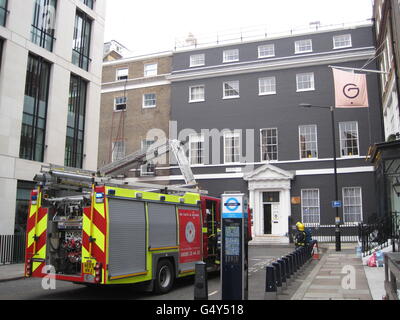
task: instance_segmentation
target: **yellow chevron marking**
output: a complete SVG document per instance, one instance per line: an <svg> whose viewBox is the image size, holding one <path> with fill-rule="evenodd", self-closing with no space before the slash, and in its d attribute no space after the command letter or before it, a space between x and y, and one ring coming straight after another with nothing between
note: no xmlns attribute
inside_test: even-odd
<svg viewBox="0 0 400 320"><path fill-rule="evenodd" d="M35 215L38 209L38 206L36 205L31 205L30 213L29 217L31 217Z"/></svg>
<svg viewBox="0 0 400 320"><path fill-rule="evenodd" d="M43 234L47 229L47 219L48 215L46 214L37 224L36 233L37 231L37 236L39 236Z"/></svg>
<svg viewBox="0 0 400 320"><path fill-rule="evenodd" d="M92 235L91 232L91 227L90 220L88 217L84 216L83 223L83 227L84 231L89 237L91 236L96 239L95 243L104 253L105 238L104 234L98 229L94 223L92 225ZM85 255L89 257L90 253L89 252Z"/></svg>
<svg viewBox="0 0 400 320"><path fill-rule="evenodd" d="M47 230L47 219L48 215L46 214L35 226L28 234L28 247L30 247L34 242L34 235L39 236L44 232Z"/></svg>
<svg viewBox="0 0 400 320"><path fill-rule="evenodd" d="M34 258L45 259L46 257L46 245L45 245L32 257Z"/></svg>
<svg viewBox="0 0 400 320"><path fill-rule="evenodd" d="M95 203L94 208L103 218L105 217L104 210L104 203Z"/></svg>
<svg viewBox="0 0 400 320"><path fill-rule="evenodd" d="M104 249L105 241L105 237L103 233L93 224L92 229L93 227L93 232L92 237L96 239L95 243L104 253L105 247Z"/></svg>
<svg viewBox="0 0 400 320"><path fill-rule="evenodd" d="M85 233L89 236L90 236L90 219L85 215L83 215L83 229Z"/></svg>
<svg viewBox="0 0 400 320"><path fill-rule="evenodd" d="M41 264L41 262L33 262L32 265L32 272L34 272Z"/></svg>
<svg viewBox="0 0 400 320"><path fill-rule="evenodd" d="M28 248L33 244L34 240L34 238L33 238L35 234L35 228L31 228L33 229L28 233L27 242L28 242L27 246Z"/></svg>

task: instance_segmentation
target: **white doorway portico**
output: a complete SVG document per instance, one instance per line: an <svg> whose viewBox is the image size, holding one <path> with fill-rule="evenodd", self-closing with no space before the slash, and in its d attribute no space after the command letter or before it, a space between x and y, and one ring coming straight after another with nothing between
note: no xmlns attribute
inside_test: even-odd
<svg viewBox="0 0 400 320"><path fill-rule="evenodd" d="M281 169L270 164L266 164L258 168L252 172L245 175L244 178L248 182L249 194L249 202L250 206L253 210L253 224L252 233L254 242L277 243L289 243L288 231L289 225L289 218L291 215L291 181L294 177L293 173Z"/></svg>

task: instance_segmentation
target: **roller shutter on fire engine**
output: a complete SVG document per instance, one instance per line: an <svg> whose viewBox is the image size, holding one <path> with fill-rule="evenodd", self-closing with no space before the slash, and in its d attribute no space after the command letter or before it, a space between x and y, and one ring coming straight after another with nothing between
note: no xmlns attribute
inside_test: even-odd
<svg viewBox="0 0 400 320"><path fill-rule="evenodd" d="M150 249L173 247L177 246L177 223L176 206L167 204L148 203L149 232L149 243Z"/></svg>
<svg viewBox="0 0 400 320"><path fill-rule="evenodd" d="M113 277L137 273L146 271L146 223L145 206L144 202L139 202L128 200L115 199L109 198L109 218L110 222L109 231L109 268L110 276Z"/></svg>

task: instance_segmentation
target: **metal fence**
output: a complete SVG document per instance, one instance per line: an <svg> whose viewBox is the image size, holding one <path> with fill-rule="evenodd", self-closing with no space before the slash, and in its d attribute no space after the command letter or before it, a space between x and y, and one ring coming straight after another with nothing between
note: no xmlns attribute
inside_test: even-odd
<svg viewBox="0 0 400 320"><path fill-rule="evenodd" d="M0 235L0 265L9 264L15 264L24 262L25 254L25 234L17 234L13 235Z"/></svg>
<svg viewBox="0 0 400 320"><path fill-rule="evenodd" d="M400 221L400 212L392 212L386 217L381 217L368 221L368 223L359 223L359 240L361 244L361 250L364 256L371 254L377 248L381 249L392 245L392 252L399 251Z"/></svg>
<svg viewBox="0 0 400 320"><path fill-rule="evenodd" d="M312 224L306 223L305 226L307 228L311 231L312 239L316 240L321 243L333 243L336 241L335 234L335 225L326 225ZM345 223L340 226L341 238L341 242L347 243L351 243L358 242L359 238L358 225L354 223ZM293 236L296 231L296 228L293 224L292 228L293 234L290 236L293 240Z"/></svg>

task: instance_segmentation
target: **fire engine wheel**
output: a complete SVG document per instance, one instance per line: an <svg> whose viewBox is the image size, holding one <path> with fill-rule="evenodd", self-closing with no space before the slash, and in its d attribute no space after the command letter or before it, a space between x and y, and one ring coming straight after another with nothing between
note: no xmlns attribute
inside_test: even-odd
<svg viewBox="0 0 400 320"><path fill-rule="evenodd" d="M156 276L154 288L156 294L163 294L168 293L171 289L173 285L174 281L174 269L172 264L169 260L165 259L159 261Z"/></svg>

